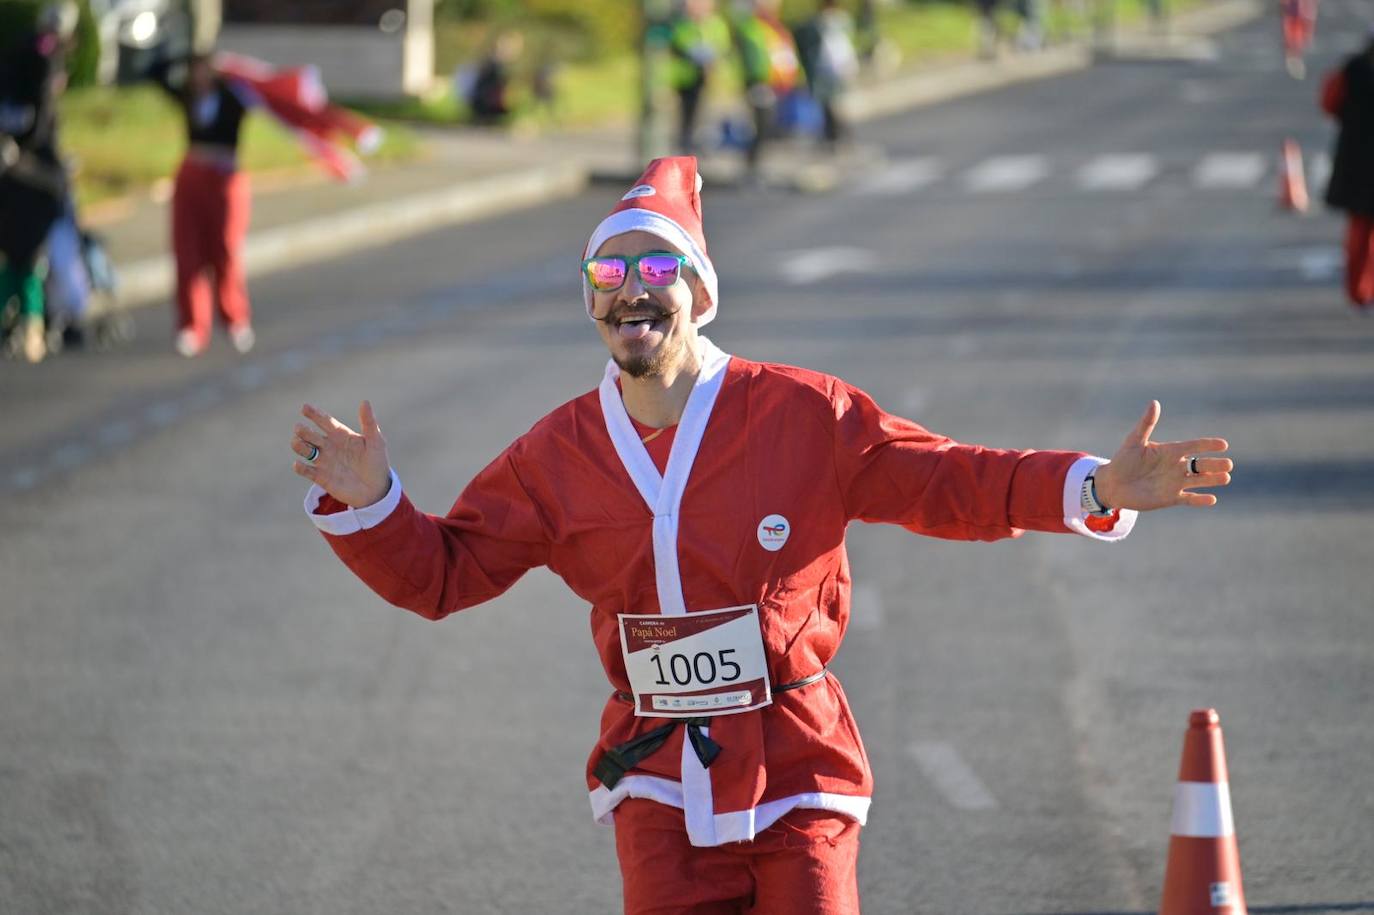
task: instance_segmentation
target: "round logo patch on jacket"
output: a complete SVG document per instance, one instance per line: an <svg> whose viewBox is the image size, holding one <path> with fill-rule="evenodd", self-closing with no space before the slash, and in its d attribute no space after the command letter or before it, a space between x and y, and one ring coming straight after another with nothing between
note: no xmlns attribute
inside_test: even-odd
<svg viewBox="0 0 1374 915"><path fill-rule="evenodd" d="M787 540L790 534L790 523L783 516L776 514L770 514L761 521L757 531L758 541L763 548L771 552L779 551Z"/></svg>

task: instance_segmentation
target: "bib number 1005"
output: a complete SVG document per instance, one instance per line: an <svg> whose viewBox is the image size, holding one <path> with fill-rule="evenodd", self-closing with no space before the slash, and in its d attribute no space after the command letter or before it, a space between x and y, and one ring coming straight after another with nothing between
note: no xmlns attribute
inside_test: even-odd
<svg viewBox="0 0 1374 915"><path fill-rule="evenodd" d="M667 686L673 683L679 686L687 686L693 684L709 685L719 682L728 683L738 680L742 673L740 664L728 657L736 652L735 648L718 649L715 653L703 651L690 655L679 653L667 653L666 663L663 652L654 653L649 659L657 671L656 685Z"/></svg>

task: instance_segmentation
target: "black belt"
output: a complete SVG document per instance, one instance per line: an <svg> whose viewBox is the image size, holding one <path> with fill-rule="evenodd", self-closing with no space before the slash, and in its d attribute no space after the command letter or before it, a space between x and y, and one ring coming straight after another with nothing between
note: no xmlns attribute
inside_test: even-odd
<svg viewBox="0 0 1374 915"><path fill-rule="evenodd" d="M605 751L594 767L593 774L606 788L611 789L632 769L662 746L676 727L685 722L687 726L687 737L703 768L708 768L721 751L720 745L701 732L701 728L710 726L709 716L673 720ZM803 688L822 679L828 673L825 667L817 672L800 680L772 688L773 694ZM615 696L625 701L634 702L632 694L617 691Z"/></svg>

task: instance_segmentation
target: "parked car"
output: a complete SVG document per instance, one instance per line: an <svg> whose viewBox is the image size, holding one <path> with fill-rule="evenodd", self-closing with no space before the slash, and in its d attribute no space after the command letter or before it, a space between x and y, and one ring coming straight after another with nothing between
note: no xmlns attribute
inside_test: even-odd
<svg viewBox="0 0 1374 915"><path fill-rule="evenodd" d="M91 11L97 25L101 50L98 77L101 83L136 81L144 76L153 63L168 56L179 56L190 52L193 21L185 0L89 0Z"/></svg>

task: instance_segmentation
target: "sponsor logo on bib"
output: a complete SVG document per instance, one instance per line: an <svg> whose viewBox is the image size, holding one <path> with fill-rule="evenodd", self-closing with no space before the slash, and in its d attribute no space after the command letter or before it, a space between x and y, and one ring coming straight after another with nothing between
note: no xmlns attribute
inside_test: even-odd
<svg viewBox="0 0 1374 915"><path fill-rule="evenodd" d="M773 552L780 550L787 540L790 534L790 524L782 515L770 514L761 521L758 527L757 534L760 545L766 550Z"/></svg>

